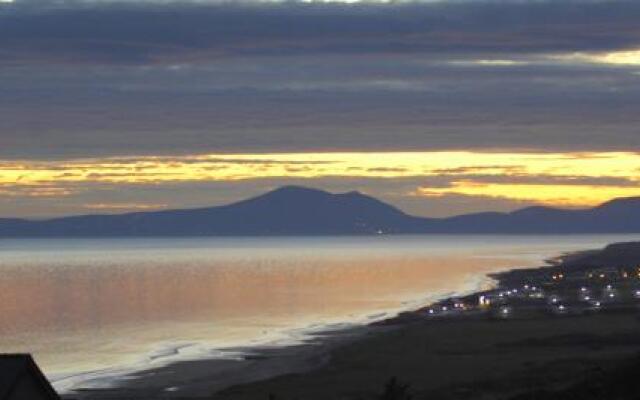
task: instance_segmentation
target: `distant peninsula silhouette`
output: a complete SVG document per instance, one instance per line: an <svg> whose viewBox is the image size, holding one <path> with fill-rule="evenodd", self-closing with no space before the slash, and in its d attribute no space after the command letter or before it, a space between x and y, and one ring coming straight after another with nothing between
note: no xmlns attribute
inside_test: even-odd
<svg viewBox="0 0 640 400"><path fill-rule="evenodd" d="M282 236L410 234L541 234L640 233L640 197L615 199L594 208L573 210L534 206L507 213L491 212L468 214L445 218L428 218L409 215L394 207L370 196L355 191L335 194L316 189L294 186L286 186L259 196L227 205L205 208L131 213L116 215L84 215L43 220L11 219L0 219L0 237L115 237L226 236Z"/></svg>

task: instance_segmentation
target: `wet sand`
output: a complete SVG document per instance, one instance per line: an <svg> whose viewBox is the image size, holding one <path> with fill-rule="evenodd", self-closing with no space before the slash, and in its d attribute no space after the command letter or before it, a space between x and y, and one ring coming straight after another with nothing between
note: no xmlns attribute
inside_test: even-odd
<svg viewBox="0 0 640 400"><path fill-rule="evenodd" d="M93 389L78 391L64 396L65 399L127 399L186 398L190 399L211 398L212 394L230 386L251 383L289 374L309 371L327 363L333 350L366 337L390 329L386 327L363 326L346 329L320 332L298 345L249 348L227 348L224 352L237 353L239 357L232 359L223 359L217 358L178 362L159 368L141 371L131 375L119 386L107 389Z"/></svg>

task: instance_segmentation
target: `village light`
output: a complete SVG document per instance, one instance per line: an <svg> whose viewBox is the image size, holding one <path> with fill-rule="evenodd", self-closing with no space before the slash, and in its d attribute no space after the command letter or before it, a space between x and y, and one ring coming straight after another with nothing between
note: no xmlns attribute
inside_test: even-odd
<svg viewBox="0 0 640 400"><path fill-rule="evenodd" d="M498 311L498 315L505 318L509 316L511 313L511 307L507 306L502 306Z"/></svg>

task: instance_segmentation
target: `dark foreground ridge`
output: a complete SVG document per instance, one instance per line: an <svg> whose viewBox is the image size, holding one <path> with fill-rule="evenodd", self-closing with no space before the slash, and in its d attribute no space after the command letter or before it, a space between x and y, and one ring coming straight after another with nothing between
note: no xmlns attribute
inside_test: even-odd
<svg viewBox="0 0 640 400"><path fill-rule="evenodd" d="M338 235L415 234L545 234L599 233L640 233L640 198L616 199L591 209L569 210L544 207L531 207L508 213L489 212L463 215L447 218L428 218L411 216L392 206L374 198L357 192L335 194L320 190L294 186L286 186L250 199L222 206L194 209L140 212L117 215L88 215L59 218L41 221L18 219L0 219L0 237L94 237L147 236L151 237L174 236L237 236Z"/></svg>

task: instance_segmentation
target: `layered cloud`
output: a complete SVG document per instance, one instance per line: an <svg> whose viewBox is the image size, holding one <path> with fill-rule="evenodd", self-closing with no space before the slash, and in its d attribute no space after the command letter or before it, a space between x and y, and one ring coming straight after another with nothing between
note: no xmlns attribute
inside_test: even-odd
<svg viewBox="0 0 640 400"><path fill-rule="evenodd" d="M0 215L48 215L199 206L230 202L283 184L298 183L334 190L362 189L421 215L440 215L487 209L505 210L533 203L586 207L613 197L639 194L637 151L640 147L640 2L627 0L543 1L326 1L0 0Z"/></svg>
<svg viewBox="0 0 640 400"><path fill-rule="evenodd" d="M385 198L422 197L430 208L429 200L450 196L463 196L479 199L499 199L516 204L526 202L559 206L580 207L593 206L616 197L640 196L640 153L498 153L476 152L391 152L387 153L310 153L207 155L69 160L42 162L6 162L0 165L0 191L11 197L49 198L57 201L67 198L83 201L85 210L105 212L169 207L167 203L150 202L144 195L151 187L155 191L172 191L178 185L195 187L214 184L225 185L236 183L239 187L268 189L276 182L294 181L312 186L348 186L347 181L356 188L368 181L368 192ZM209 193L189 192L188 204L209 205L220 202L212 200ZM115 201L110 202L98 201L93 194L100 191L99 198L112 197ZM423 214L431 214L424 208L411 207L410 211ZM125 187L125 198L117 195Z"/></svg>
<svg viewBox="0 0 640 400"><path fill-rule="evenodd" d="M587 52L610 52L637 47L640 42L640 5L635 1L616 0L604 1L467 1L360 2L252 1L228 2L206 1L178 2L156 1L38 1L16 0L0 8L2 63L9 64L34 62L139 64L181 62L199 63L233 57L263 56L386 54L546 53Z"/></svg>

